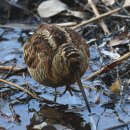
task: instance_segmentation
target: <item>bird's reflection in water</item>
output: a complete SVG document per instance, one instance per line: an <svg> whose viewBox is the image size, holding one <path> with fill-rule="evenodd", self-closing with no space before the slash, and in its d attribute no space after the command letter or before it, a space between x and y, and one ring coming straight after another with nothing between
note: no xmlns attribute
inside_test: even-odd
<svg viewBox="0 0 130 130"><path fill-rule="evenodd" d="M84 119L83 118L79 113L69 112L68 111L68 105L62 105L50 106L46 105L42 107L39 112L35 113L31 120L30 121L30 125L27 126L27 129L30 130L35 130L39 129L44 130L91 130L90 124L86 123Z"/></svg>

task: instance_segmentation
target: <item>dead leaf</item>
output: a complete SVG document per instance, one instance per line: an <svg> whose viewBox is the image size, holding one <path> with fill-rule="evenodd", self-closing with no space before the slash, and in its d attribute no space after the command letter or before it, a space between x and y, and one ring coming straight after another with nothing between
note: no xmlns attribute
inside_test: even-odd
<svg viewBox="0 0 130 130"><path fill-rule="evenodd" d="M111 91L115 93L119 93L120 91L120 84L119 80L117 80L113 83L112 84L110 88Z"/></svg>
<svg viewBox="0 0 130 130"><path fill-rule="evenodd" d="M38 13L41 17L46 18L53 16L59 13L68 9L68 6L60 1L58 0L46 0L48 1L43 1L38 7L37 9Z"/></svg>
<svg viewBox="0 0 130 130"><path fill-rule="evenodd" d="M107 44L112 47L115 46L123 44L125 44L129 43L130 40L129 39L125 39L121 40L117 38L112 40Z"/></svg>
<svg viewBox="0 0 130 130"><path fill-rule="evenodd" d="M115 0L102 0L102 1L106 6L110 6L114 4L115 2Z"/></svg>
<svg viewBox="0 0 130 130"><path fill-rule="evenodd" d="M109 64L102 69L102 73L105 73L109 71L110 70L114 69L120 62L116 61L112 62L111 64Z"/></svg>
<svg viewBox="0 0 130 130"><path fill-rule="evenodd" d="M125 0L124 5L122 6L129 7L130 5L130 0Z"/></svg>
<svg viewBox="0 0 130 130"><path fill-rule="evenodd" d="M114 53L109 51L103 50L101 50L101 53L108 56L112 59L116 60L120 58L120 55L118 53Z"/></svg>
<svg viewBox="0 0 130 130"><path fill-rule="evenodd" d="M113 37L113 39L107 43L109 46L113 47L114 46L126 44L130 42L130 38L129 34L128 29L124 27L121 33L120 33L115 37Z"/></svg>

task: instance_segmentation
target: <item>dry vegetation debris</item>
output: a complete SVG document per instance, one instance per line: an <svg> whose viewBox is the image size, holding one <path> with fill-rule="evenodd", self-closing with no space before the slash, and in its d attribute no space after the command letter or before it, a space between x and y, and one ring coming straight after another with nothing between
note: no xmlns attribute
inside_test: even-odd
<svg viewBox="0 0 130 130"><path fill-rule="evenodd" d="M128 117L130 116L129 108L130 98L130 28L130 1L128 0L81 0L48 0L44 1L40 0L26 0L22 1L18 0L0 0L0 28L1 26L0 35L0 52L1 57L0 60L0 73L1 71L0 79L0 98L1 102L0 109L0 117L6 120L19 123L21 122L20 117L15 110L15 105L22 104L30 102L32 98L37 99L39 103L43 101L47 104L54 104L48 99L42 98L42 91L47 94L47 98L54 95L53 91L50 95L46 92L51 91L49 90L39 90L38 86L31 80L25 68L23 68L24 64L20 57L22 57L22 50L19 50L20 46L22 47L24 43L31 34L37 27L38 23L45 22L55 24L59 24L63 26L68 26L76 31L82 35L83 35L90 47L91 56L90 63L90 67L88 71L83 78L84 86L88 90L87 93L94 95L89 97L91 101L91 105L95 113L96 113L94 118L99 119L95 122L97 130L98 129L106 128L111 129L123 127L128 127L130 121ZM67 128L74 130L86 128L86 126L78 127L74 126L71 120L72 117L77 117L77 123L79 120L79 125L85 121L79 117L81 115L73 114L82 110L85 110L85 108L76 106L76 110L72 105L69 109L64 106L59 110L60 105L58 103L59 107L43 106L51 111L56 112L57 116L62 116L61 120L56 118L52 119L52 116L49 117L45 115L44 116L53 122L51 125L55 122L61 124L59 123L67 124ZM117 124L113 124L105 127L100 124L100 122L104 123L101 119L103 118L105 122L106 117L112 115L120 122ZM38 112L33 118L36 119L37 116L39 121L31 121L29 128L33 128L38 123L43 125L41 122L45 121L45 119L41 119ZM8 113L2 111L5 106L4 103L6 103L9 107L11 115L9 117ZM11 49L10 45L13 40L19 44L17 48L15 45ZM101 111L103 107L104 109L102 113L98 113L97 106L100 106L99 110ZM9 47L8 52L3 50L4 45L7 45L5 48ZM106 112L109 108L113 111L109 114ZM66 112L66 110L61 112L65 107L67 110L75 113ZM0 129L4 129L4 125L0 124ZM123 112L126 114L125 117L121 118ZM12 37L12 31L16 35ZM68 124L66 118L70 119ZM15 28L20 28L20 31L19 31ZM65 100L68 95L67 95L64 96ZM31 111L35 111L36 110L28 109ZM11 43L8 45L8 41ZM60 111L58 114L57 110ZM88 126L90 127L90 125L86 124ZM2 42L6 42L3 44ZM5 55L5 59L3 55ZM28 81L29 83L25 82Z"/></svg>

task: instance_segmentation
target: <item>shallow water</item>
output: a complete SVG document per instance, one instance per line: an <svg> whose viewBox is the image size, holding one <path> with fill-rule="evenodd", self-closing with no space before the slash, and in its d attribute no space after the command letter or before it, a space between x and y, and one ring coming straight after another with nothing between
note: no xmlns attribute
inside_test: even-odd
<svg viewBox="0 0 130 130"><path fill-rule="evenodd" d="M5 84L0 82L0 91L1 95L0 102L0 130L3 128L10 130L24 130L28 129L29 130L34 129L37 125L42 123L46 124L44 130L48 130L52 128L56 128L59 130L71 129L74 130L84 130L95 129L95 126L99 130L103 130L107 128L121 124L122 122L118 120L116 116L113 111L117 112L120 118L125 122L130 121L130 107L129 103L124 102L123 107L126 109L127 113L122 111L118 98L113 104L115 105L114 109L107 109L101 105L105 103L111 102L110 97L106 96L101 92L96 92L95 90L89 91L85 89L93 114L89 115L88 111L84 108L85 104L83 98L80 93L74 92L72 97L68 92L64 95L62 97L58 97L57 101L58 105L51 105L37 101L36 99L28 99L28 96L24 92L13 90L9 88L10 85ZM28 36L19 29L13 30L8 30L0 29L0 38L1 36L0 45L0 65L5 66L14 66L22 68L26 66L23 59L23 51L22 47L23 43L21 43L17 40L22 36ZM21 86L28 87L24 84L28 83L31 88L32 86L35 91L40 93L40 96L50 100L54 100L54 92L55 92L53 88L46 87L37 83L27 74L25 78L22 74L18 75L14 75L7 79ZM91 55L91 61L95 61L98 65L99 61L99 54L96 49L94 45L90 47ZM93 63L89 65L91 65L92 71L90 68L83 77L90 75L94 71L99 69L99 67ZM95 80L93 81L82 81L87 86L95 87ZM64 91L64 87L62 87L57 89L58 93L62 93ZM0 77L2 77L8 73L1 71ZM105 84L100 84L100 86L107 89ZM96 105L95 100L100 97L98 102ZM125 125L122 130L126 130L128 129ZM79 88L75 85L74 85L77 89ZM130 126L129 127L130 130Z"/></svg>

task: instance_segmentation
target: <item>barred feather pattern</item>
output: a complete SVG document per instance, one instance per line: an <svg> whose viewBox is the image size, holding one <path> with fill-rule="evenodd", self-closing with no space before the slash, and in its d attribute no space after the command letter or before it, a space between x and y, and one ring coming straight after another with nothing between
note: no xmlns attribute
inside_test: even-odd
<svg viewBox="0 0 130 130"><path fill-rule="evenodd" d="M80 77L84 74L88 67L89 57L89 50L87 45L84 39L74 31L66 27L62 27L57 25L45 24L41 24L36 31L30 38L24 47L24 55L25 63L27 64L29 73L35 80L41 84L52 87L57 87L65 85L69 85L75 82L74 74L79 73Z"/></svg>

